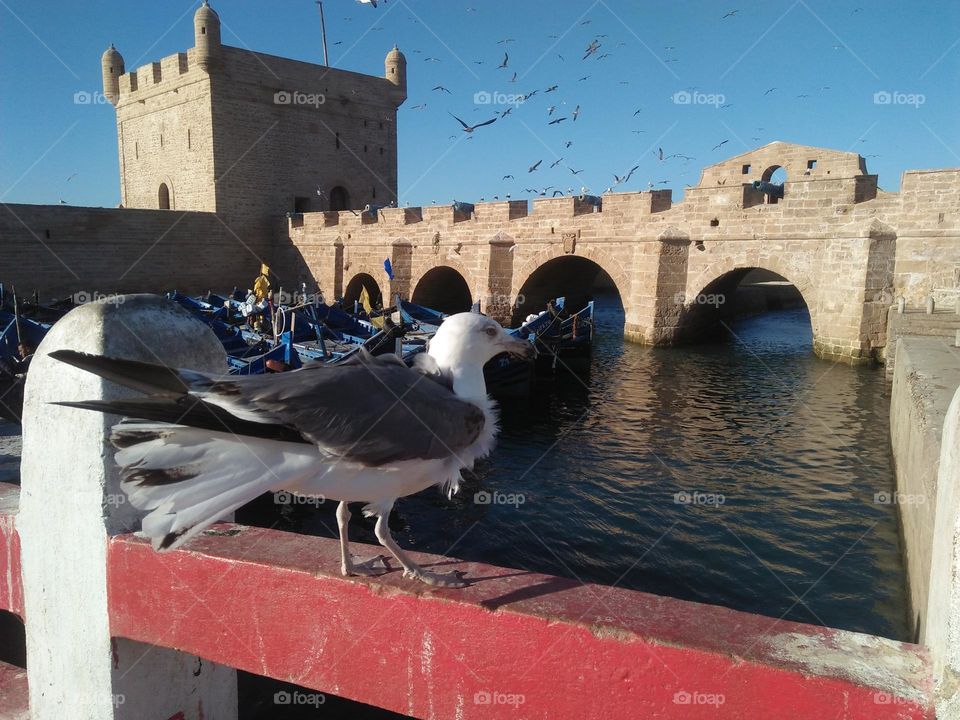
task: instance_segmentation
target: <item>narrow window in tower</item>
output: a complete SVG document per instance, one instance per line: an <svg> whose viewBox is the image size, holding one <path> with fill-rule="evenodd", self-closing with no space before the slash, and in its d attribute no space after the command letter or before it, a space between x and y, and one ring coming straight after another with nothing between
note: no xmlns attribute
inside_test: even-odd
<svg viewBox="0 0 960 720"><path fill-rule="evenodd" d="M191 129L188 128L187 136L188 146L188 150L192 149L191 134Z"/></svg>
<svg viewBox="0 0 960 720"><path fill-rule="evenodd" d="M341 145L340 144L340 140L339 133L336 133L335 136L336 148L339 149Z"/></svg>
<svg viewBox="0 0 960 720"><path fill-rule="evenodd" d="M382 130L383 128L383 121L379 122L379 129Z"/></svg>
<svg viewBox="0 0 960 720"><path fill-rule="evenodd" d="M376 196L376 189L375 185L372 189L372 196L375 200Z"/></svg>
<svg viewBox="0 0 960 720"><path fill-rule="evenodd" d="M139 155L138 142L135 142L135 159L139 159Z"/></svg>
<svg viewBox="0 0 960 720"><path fill-rule="evenodd" d="M163 135L162 132L159 137L160 139L160 147L163 148L164 144Z"/></svg>
<svg viewBox="0 0 960 720"><path fill-rule="evenodd" d="M206 34L206 27L204 26L202 27L201 28L201 34L204 35Z"/></svg>
<svg viewBox="0 0 960 720"><path fill-rule="evenodd" d="M384 153L384 148L382 147L380 147L379 150L381 157Z"/></svg>
<svg viewBox="0 0 960 720"><path fill-rule="evenodd" d="M368 150L368 146L366 145L364 145L364 152L367 152Z"/></svg>
<svg viewBox="0 0 960 720"><path fill-rule="evenodd" d="M366 119L363 121L363 125L365 128L368 127L368 121Z"/></svg>

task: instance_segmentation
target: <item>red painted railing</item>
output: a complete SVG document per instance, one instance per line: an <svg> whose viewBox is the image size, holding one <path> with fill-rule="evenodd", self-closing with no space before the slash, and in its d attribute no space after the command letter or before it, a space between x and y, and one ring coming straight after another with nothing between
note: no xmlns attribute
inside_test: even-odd
<svg viewBox="0 0 960 720"><path fill-rule="evenodd" d="M546 575L455 561L474 582L467 589L429 590L393 572L376 579L343 578L339 573L339 548L335 540L222 523L181 550L159 555L143 540L130 535L115 536L109 543L108 592L112 635L189 652L223 664L418 717L457 718L829 718L933 718L930 662L922 647L785 621L612 587L588 585ZM18 576L19 553L11 516L0 513L0 569L8 578ZM0 594L0 605L15 612L24 605L19 584ZM416 560L427 566L452 564L450 559L415 553ZM0 486L0 507L16 507L10 500L17 488Z"/></svg>

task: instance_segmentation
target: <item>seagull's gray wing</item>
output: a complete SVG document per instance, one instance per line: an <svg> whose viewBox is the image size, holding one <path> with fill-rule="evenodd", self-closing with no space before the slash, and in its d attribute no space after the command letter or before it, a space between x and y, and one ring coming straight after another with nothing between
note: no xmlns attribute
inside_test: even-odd
<svg viewBox="0 0 960 720"><path fill-rule="evenodd" d="M359 353L351 362L335 365L314 364L297 371L273 375L241 377L215 381L204 387L197 387L197 394L207 402L218 405L237 417L268 423L274 422L292 428L330 454L372 466L405 460L442 458L453 455L477 440L485 422L485 415L478 406L458 398L444 382L407 367L393 356L374 357Z"/></svg>

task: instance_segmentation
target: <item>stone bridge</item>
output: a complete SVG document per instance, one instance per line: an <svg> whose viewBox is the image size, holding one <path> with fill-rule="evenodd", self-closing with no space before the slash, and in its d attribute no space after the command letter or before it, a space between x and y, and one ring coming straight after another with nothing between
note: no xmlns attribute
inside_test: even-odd
<svg viewBox="0 0 960 720"><path fill-rule="evenodd" d="M705 326L723 318L725 309L710 299L730 295L750 269L767 270L795 286L809 310L816 354L856 362L869 361L885 343L885 312L897 295L919 305L932 293L950 297L960 283L960 170L905 172L900 193L883 192L858 154L776 142L704 169L697 187L688 187L683 202L673 204L670 190L604 194L600 208L580 196L510 201L477 204L471 212L458 212L452 205L382 209L378 212L321 212L292 215L289 220L289 243L279 265L287 277L316 282L328 294L354 299L362 286L383 297L401 296L451 310L464 309L479 299L485 312L505 321L542 309L543 300L555 294L588 295L597 284L614 287L624 307L626 338L650 344L671 344L695 339ZM755 180L768 180L779 167L787 172L783 199L773 198L754 187ZM384 272L384 259L391 260L393 279Z"/></svg>

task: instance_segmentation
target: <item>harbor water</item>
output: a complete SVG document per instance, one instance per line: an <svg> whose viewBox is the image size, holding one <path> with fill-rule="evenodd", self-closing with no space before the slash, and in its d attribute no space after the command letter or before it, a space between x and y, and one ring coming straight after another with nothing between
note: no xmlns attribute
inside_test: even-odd
<svg viewBox="0 0 960 720"><path fill-rule="evenodd" d="M436 488L397 501L391 522L397 542L407 548L708 603L769 616L909 640L905 578L895 506L888 502L894 486L888 430L889 397L881 368L839 365L814 357L809 317L805 309L775 311L735 322L722 343L676 348L650 348L623 342L623 313L617 300L598 298L596 340L590 370L539 379L532 398L502 403L501 434L495 453L468 474L459 495L449 500ZM336 537L335 504L278 506L265 497L237 517L241 521ZM376 544L372 523L360 517L357 506L351 526L351 540Z"/></svg>

